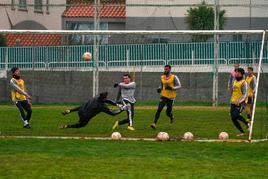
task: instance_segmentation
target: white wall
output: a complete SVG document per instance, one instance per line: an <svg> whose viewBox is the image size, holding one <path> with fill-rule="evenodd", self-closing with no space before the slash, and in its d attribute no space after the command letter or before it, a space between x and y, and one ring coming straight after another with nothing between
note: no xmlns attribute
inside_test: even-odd
<svg viewBox="0 0 268 179"><path fill-rule="evenodd" d="M46 12L46 8L47 7L43 6L43 13L36 13L34 12L34 8L33 6L29 6L27 7L27 11L20 11L17 6L15 6L15 10L11 10L11 7L1 7L0 10L0 29L10 29L10 26L6 12L7 12L13 25L15 25L21 22L28 20L35 21L39 23L45 27L46 29L57 30L61 29L62 26L61 21L61 16L64 10L65 10L65 6L57 7L49 7L49 13ZM50 5L51 4L65 4L67 0L49 0ZM12 0L1 0L1 3L5 3L10 4ZM34 0L27 0L28 5L29 4L34 4ZM19 0L14 0L16 5L17 3L18 5ZM47 0L43 0L43 5L45 5Z"/></svg>

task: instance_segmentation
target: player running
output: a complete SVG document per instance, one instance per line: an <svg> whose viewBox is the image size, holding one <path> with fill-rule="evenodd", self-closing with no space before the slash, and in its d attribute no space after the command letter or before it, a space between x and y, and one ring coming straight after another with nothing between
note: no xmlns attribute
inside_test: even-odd
<svg viewBox="0 0 268 179"><path fill-rule="evenodd" d="M170 65L166 65L164 68L164 73L161 77L161 83L158 89L157 90L158 93L160 93L160 101L158 107L158 109L155 115L154 123L150 125L151 128L156 129L156 125L158 120L160 116L160 114L165 105L167 106L166 114L170 119L170 123L173 123L174 117L172 113L172 109L176 95L176 90L182 87L179 79L176 75L171 74L171 67Z"/></svg>
<svg viewBox="0 0 268 179"><path fill-rule="evenodd" d="M31 118L32 112L31 105L29 101L31 99L30 95L26 92L25 84L23 79L21 79L20 71L19 68L15 67L14 66L11 70L12 74L12 79L10 80L11 92L11 96L12 100L19 110L20 112L21 118L24 124L24 128L29 129L31 128L29 122ZM25 116L25 112L27 113Z"/></svg>
<svg viewBox="0 0 268 179"><path fill-rule="evenodd" d="M245 102L247 98L248 92L248 86L246 80L243 79L245 73L243 68L238 68L236 74L236 79L233 83L232 93L231 98L231 106L230 110L231 118L233 123L240 132L237 136L243 136L245 133L240 124L239 121L243 122L248 128L249 123L244 119L244 118L241 114L244 108Z"/></svg>
<svg viewBox="0 0 268 179"><path fill-rule="evenodd" d="M123 125L128 123L128 125L127 129L133 131L136 129L133 127L134 111L134 105L136 101L134 96L135 92L136 84L133 80L131 83L131 76L128 74L124 74L123 77L123 82L119 83L116 83L114 86L116 89L118 86L119 90L117 98L117 101L120 101L124 105L124 109L126 109L127 113L127 118L123 120L119 121L116 121L113 127L113 129L115 129L119 127L119 125ZM121 101L120 99L121 97Z"/></svg>
<svg viewBox="0 0 268 179"><path fill-rule="evenodd" d="M253 73L253 69L252 67L248 67L247 70L248 75L247 73L246 81L248 86L248 97L246 101L246 106L245 111L247 115L247 122L250 122L251 121L252 109L254 100L256 84L256 77Z"/></svg>
<svg viewBox="0 0 268 179"><path fill-rule="evenodd" d="M99 96L89 100L88 102L83 105L72 109L66 110L61 114L66 115L72 112L78 111L79 119L79 120L77 123L73 124L69 124L61 126L61 128L80 128L86 126L91 119L95 116L101 112L103 112L113 116L117 115L121 113L123 109L122 110L122 105L117 104L107 99L108 93L106 92L102 93L101 92ZM121 109L113 111L108 108L106 104L110 104L116 106L117 106Z"/></svg>

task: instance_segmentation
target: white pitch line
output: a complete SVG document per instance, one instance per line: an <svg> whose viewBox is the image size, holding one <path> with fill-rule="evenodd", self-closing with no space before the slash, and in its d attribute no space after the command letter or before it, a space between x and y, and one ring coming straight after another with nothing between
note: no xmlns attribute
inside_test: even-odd
<svg viewBox="0 0 268 179"><path fill-rule="evenodd" d="M66 139L85 140L112 140L112 138L110 137L88 137L70 136L0 136L0 139ZM248 141L249 140L231 139L226 140L212 139L198 139L190 141L177 139L170 139L170 141L192 142L218 142L237 143L248 143L267 142L268 140L268 139L259 139ZM124 137L119 140L126 141L159 141L155 138L124 138Z"/></svg>
<svg viewBox="0 0 268 179"><path fill-rule="evenodd" d="M64 136L0 136L0 139L68 139L85 140L112 140L112 138L110 137L86 137ZM156 139L152 138L122 138L119 140L130 141L156 141Z"/></svg>

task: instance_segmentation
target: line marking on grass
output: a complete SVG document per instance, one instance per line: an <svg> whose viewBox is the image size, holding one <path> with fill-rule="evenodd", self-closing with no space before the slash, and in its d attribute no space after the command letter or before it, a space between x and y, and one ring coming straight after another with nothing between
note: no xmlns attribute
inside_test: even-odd
<svg viewBox="0 0 268 179"><path fill-rule="evenodd" d="M69 136L0 136L0 139L64 139L87 140L112 140L112 138L110 137L87 137ZM217 142L236 143L248 143L267 142L268 140L268 139L257 139L249 141L250 140L236 139L221 140L217 139L198 139L191 141L176 139L170 139L169 141L188 142L211 142L209 143ZM159 141L155 138L124 138L124 137L119 140L123 141Z"/></svg>

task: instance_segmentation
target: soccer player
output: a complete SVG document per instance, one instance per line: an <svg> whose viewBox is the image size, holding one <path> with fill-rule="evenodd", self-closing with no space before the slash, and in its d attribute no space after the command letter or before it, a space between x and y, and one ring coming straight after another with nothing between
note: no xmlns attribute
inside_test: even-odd
<svg viewBox="0 0 268 179"><path fill-rule="evenodd" d="M232 93L231 98L231 106L230 110L231 118L233 123L240 132L237 136L243 136L245 132L244 131L241 126L239 122L240 121L242 122L248 127L249 124L241 114L244 108L245 102L247 98L248 92L248 86L246 80L244 80L244 73L245 75L244 69L240 68L238 68L236 74L236 79L233 83Z"/></svg>
<svg viewBox="0 0 268 179"><path fill-rule="evenodd" d="M12 100L19 110L20 112L21 118L24 124L24 128L28 129L32 128L31 127L29 123L32 114L31 103L28 101L32 98L31 97L26 91L25 84L23 79L21 79L20 71L19 68L15 67L14 66L11 70L12 74L12 79L10 80L11 92L11 96ZM27 113L25 116L25 112Z"/></svg>
<svg viewBox="0 0 268 179"><path fill-rule="evenodd" d="M245 110L247 114L247 122L250 122L251 120L252 110L255 93L256 83L256 77L253 73L253 69L252 67L248 67L247 70L247 75L246 80L248 87L248 97L246 101L246 106Z"/></svg>
<svg viewBox="0 0 268 179"><path fill-rule="evenodd" d="M117 101L121 100L120 102L124 105L124 109L126 109L127 113L127 118L123 120L119 121L116 121L113 127L113 129L115 129L119 127L121 125L128 124L128 125L127 129L133 131L136 129L133 127L134 109L134 105L136 101L134 96L135 92L136 84L134 81L131 81L131 77L130 74L124 74L123 77L123 82L119 83L116 83L114 86L116 89L118 86L119 90L117 98Z"/></svg>
<svg viewBox="0 0 268 179"><path fill-rule="evenodd" d="M80 128L86 126L91 119L95 116L101 112L107 113L108 114L114 116L120 113L123 109L113 111L108 108L106 104L110 104L115 106L122 107L121 105L114 103L114 102L107 99L108 93L106 92L102 93L101 92L99 96L89 100L88 102L83 105L72 109L66 110L61 114L65 115L69 114L72 112L78 111L79 119L79 120L77 123L73 124L69 124L61 126L61 128Z"/></svg>
<svg viewBox="0 0 268 179"><path fill-rule="evenodd" d="M235 65L234 63L234 68L230 73L229 79L228 82L228 88L227 86L228 91L232 92L230 91L232 91L233 83L236 77L236 75L235 77L237 69L241 66L239 65L241 64L237 63Z"/></svg>
<svg viewBox="0 0 268 179"><path fill-rule="evenodd" d="M151 128L156 129L156 125L159 118L161 112L165 105L166 106L167 106L166 114L170 119L170 123L174 123L173 122L174 117L172 113L172 109L176 95L176 90L182 87L179 79L176 75L171 74L171 67L170 65L166 65L164 68L164 73L161 77L161 82L159 87L157 90L158 93L160 93L160 100L157 111L155 115L154 123L150 125Z"/></svg>

